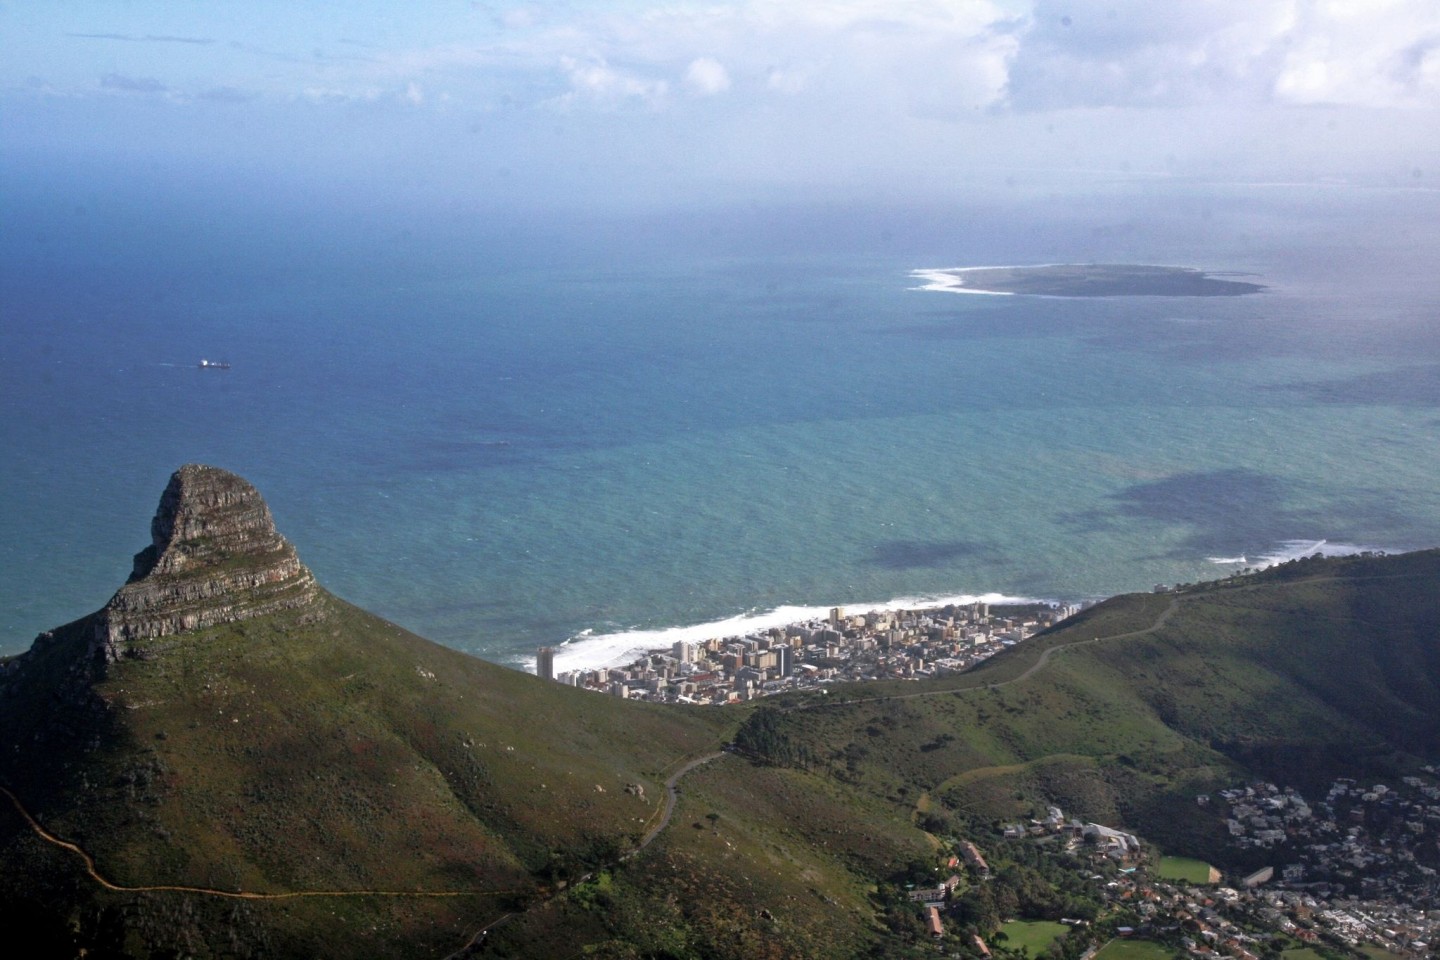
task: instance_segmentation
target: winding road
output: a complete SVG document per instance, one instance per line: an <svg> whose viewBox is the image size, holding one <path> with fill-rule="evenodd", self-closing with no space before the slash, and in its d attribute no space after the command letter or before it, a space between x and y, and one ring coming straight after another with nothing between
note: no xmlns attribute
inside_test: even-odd
<svg viewBox="0 0 1440 960"><path fill-rule="evenodd" d="M637 855L652 843L668 826L672 818L678 795L677 784L679 780L696 768L725 755L724 751L718 751L690 760L668 778L665 784L666 792L665 800L660 812L659 820L647 830L638 846L620 859L627 860Z"/></svg>

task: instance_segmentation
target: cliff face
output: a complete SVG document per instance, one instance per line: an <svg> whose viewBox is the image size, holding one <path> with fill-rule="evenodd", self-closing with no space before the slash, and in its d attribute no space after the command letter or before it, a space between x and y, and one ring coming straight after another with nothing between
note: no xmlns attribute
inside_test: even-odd
<svg viewBox="0 0 1440 960"><path fill-rule="evenodd" d="M124 654L127 641L163 636L285 611L296 611L302 619L319 615L317 588L312 574L299 560L292 545L276 531L270 511L254 487L236 475L214 467L190 463L172 475L151 525L152 544L135 556L132 576L95 617L95 640L110 661Z"/></svg>

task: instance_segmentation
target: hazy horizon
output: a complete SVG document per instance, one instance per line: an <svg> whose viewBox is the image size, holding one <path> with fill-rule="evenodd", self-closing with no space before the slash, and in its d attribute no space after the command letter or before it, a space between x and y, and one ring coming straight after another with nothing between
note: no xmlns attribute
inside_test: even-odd
<svg viewBox="0 0 1440 960"><path fill-rule="evenodd" d="M23 192L26 178L48 170L109 171L123 179L159 178L178 190L266 197L278 208L296 196L363 208L413 207L466 213L575 207L613 212L707 205L855 199L897 203L962 198L981 190L1083 191L1105 183L1326 183L1435 189L1440 173L1440 9L1427 2L1221 1L1179 7L1128 0L935 0L798 3L746 0L734 3L374 3L304 10L289 4L7 4L0 8L0 108L6 117L0 136L7 193Z"/></svg>
<svg viewBox="0 0 1440 960"><path fill-rule="evenodd" d="M884 2L746 3L378 3L311 9L282 4L0 4L0 397L6 403L0 476L0 652L100 605L123 580L167 474L186 461L213 461L255 482L324 584L432 638L508 662L583 632L690 625L775 606L996 591L1070 599L1224 572L1208 559L1261 554L1293 539L1397 548L1439 541L1435 252L1440 236L1440 7L1424 2ZM1266 292L1237 302L955 303L980 299L916 292L911 270L1098 260L1258 273ZM220 378L193 368L202 356L236 361Z"/></svg>

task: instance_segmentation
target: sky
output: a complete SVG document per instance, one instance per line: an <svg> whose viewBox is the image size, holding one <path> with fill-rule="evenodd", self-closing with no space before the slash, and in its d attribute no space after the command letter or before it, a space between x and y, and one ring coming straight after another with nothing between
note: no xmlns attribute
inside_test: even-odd
<svg viewBox="0 0 1440 960"><path fill-rule="evenodd" d="M440 206L674 204L856 195L914 200L955 194L977 184L1074 182L1117 177L1181 181L1347 183L1419 190L1440 186L1440 2L1421 0L884 0L689 2L298 2L287 0L203 3L27 0L0 3L0 169L11 192L34 173L66 167L141 173L195 183L278 183L296 191Z"/></svg>

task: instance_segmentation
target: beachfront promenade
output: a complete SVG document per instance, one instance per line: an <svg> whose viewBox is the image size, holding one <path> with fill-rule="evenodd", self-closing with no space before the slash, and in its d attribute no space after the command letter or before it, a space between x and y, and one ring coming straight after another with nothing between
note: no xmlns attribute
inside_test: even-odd
<svg viewBox="0 0 1440 960"><path fill-rule="evenodd" d="M833 608L828 619L811 619L740 636L718 637L698 643L676 642L670 650L653 650L625 666L553 673L554 649L542 647L537 658L538 673L547 679L611 695L658 702L724 705L769 695L841 682L932 677L962 671L1079 611L1080 605L1035 604L995 606L977 602L911 610L877 610L851 616L842 608Z"/></svg>

